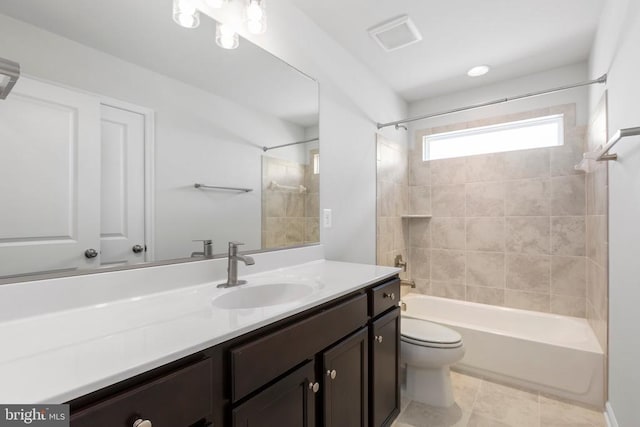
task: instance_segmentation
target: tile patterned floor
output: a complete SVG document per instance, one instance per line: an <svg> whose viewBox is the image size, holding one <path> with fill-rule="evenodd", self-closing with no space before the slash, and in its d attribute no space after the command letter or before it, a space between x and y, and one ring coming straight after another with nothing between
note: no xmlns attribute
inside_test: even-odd
<svg viewBox="0 0 640 427"><path fill-rule="evenodd" d="M403 398L402 412L391 427L607 427L602 413L549 398L538 393L526 391L454 372L451 373L456 403L450 408L445 409L430 406Z"/></svg>

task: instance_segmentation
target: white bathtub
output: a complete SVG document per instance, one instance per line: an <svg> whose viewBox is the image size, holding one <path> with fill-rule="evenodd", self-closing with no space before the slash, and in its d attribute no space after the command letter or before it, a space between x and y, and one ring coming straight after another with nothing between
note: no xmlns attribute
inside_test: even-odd
<svg viewBox="0 0 640 427"><path fill-rule="evenodd" d="M603 352L592 330L585 319L481 304L415 294L409 294L402 298L408 307L403 316L423 319L445 325L459 332L462 336L466 351L465 358L454 368L474 374L539 391L602 408L604 403L604 357Z"/></svg>

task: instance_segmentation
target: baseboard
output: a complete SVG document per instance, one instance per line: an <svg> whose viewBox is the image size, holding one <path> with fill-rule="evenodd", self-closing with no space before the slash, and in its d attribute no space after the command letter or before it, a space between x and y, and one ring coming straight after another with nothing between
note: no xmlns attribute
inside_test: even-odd
<svg viewBox="0 0 640 427"><path fill-rule="evenodd" d="M610 404L610 402L606 402L605 407L605 414L604 412L606 422L608 427L619 427L613 411L613 409Z"/></svg>

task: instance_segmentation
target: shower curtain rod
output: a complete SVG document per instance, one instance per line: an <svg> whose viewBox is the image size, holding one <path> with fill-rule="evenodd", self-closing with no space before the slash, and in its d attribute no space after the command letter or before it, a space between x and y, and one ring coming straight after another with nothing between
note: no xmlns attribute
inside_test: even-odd
<svg viewBox="0 0 640 427"><path fill-rule="evenodd" d="M607 73L597 79L558 87L546 90L515 96L503 98L487 102L464 107L458 108L437 113L428 114L409 118L392 122L384 123L378 123L376 128L380 129L391 126L395 126L397 130L400 126L400 125L420 120L447 115L454 113L470 110L493 105L504 103L511 101L523 99L566 90L595 84L605 84L607 81Z"/></svg>
<svg viewBox="0 0 640 427"><path fill-rule="evenodd" d="M299 141L286 144L279 145L270 147L265 147L267 146L262 147L263 152L267 152L268 150L285 147L295 145L319 141L319 138L313 138L307 140Z"/></svg>

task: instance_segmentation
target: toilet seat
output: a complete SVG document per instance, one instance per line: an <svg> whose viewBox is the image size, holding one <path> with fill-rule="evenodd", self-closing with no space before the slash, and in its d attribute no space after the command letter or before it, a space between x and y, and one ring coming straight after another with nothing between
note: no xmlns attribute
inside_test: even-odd
<svg viewBox="0 0 640 427"><path fill-rule="evenodd" d="M401 340L408 343L422 347L439 348L457 348L463 346L461 334L449 328L422 319L406 318L402 318L401 325Z"/></svg>

